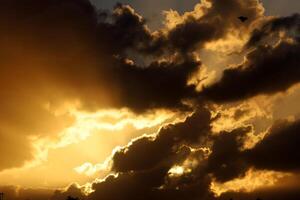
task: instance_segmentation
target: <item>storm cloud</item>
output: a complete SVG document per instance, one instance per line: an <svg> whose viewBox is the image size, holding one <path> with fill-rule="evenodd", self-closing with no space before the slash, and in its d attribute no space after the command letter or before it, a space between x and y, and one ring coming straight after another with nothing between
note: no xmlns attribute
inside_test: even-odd
<svg viewBox="0 0 300 200"><path fill-rule="evenodd" d="M208 153L200 149L196 154L192 152L188 145L197 145L209 135L211 127L209 123L213 120L208 110L204 108L197 111L183 122L167 126L161 129L155 138L147 137L143 137L134 141L126 147L116 152L112 158L112 171L116 172L117 176L111 175L101 182L92 184L95 191L88 196L88 199L95 199L99 198L108 199L128 199L132 198L155 199L166 198L179 199L183 198L192 199L194 194L202 198L207 195L212 196L208 190L209 183L209 179L205 173L200 173L202 166L195 170L195 174L180 178L179 182L174 185L173 180L167 182L169 170L175 165L181 163L189 157L194 156L199 159ZM175 189L182 186L182 190ZM122 195L118 194L121 190Z"/></svg>
<svg viewBox="0 0 300 200"><path fill-rule="evenodd" d="M299 15L295 14L295 15L287 17L272 19L264 24L261 29L258 29L253 32L246 46L246 47L251 49L245 57L245 61L240 65L224 70L221 80L204 89L203 93L207 98L217 102L226 102L242 100L259 95L269 95L280 92L283 92L299 82L299 54L300 50L299 37ZM282 30L286 35L273 45L265 41L268 38L273 34L278 34ZM279 38L273 37L276 42Z"/></svg>
<svg viewBox="0 0 300 200"><path fill-rule="evenodd" d="M174 138L182 138L189 137L189 133L188 129L181 130L180 128L189 124L193 116L182 123L164 129L168 131L161 130L155 139L151 140L144 138L138 139L123 150L116 152L112 160L114 171L118 172L118 176L111 175L101 182L94 183L93 187L95 191L88 196L88 199L92 199L101 198L105 199L138 198L151 199L170 198L179 199L183 198L188 199L222 199L231 197L251 199L252 198L263 197L267 198L272 197L272 194L278 194L282 199L284 195L289 199L294 199L299 196L295 189L289 187L260 189L249 193L237 193L231 192L225 193L220 197L214 197L209 188L211 181L215 179L222 182L226 182L235 178L245 176L245 172L251 168L284 172L297 172L299 169L299 156L297 152L299 122L290 123L282 122L275 124L266 137L253 148L248 150L240 150L243 143L243 138L249 130L249 128L243 128L235 130L231 132L224 132L219 136L210 136L210 130L204 127L200 127L197 137L209 138L213 143L209 157L205 158L205 152L195 155L199 162L196 167L191 171L176 178L169 177L168 172L173 165L183 163L183 160L193 156L192 152L188 151L184 154L172 145L168 145L163 143L162 135L168 134ZM200 123L206 124L202 117L193 119ZM175 143L183 145L182 140L178 139ZM197 142L202 145L206 143ZM167 149L169 152L165 153Z"/></svg>

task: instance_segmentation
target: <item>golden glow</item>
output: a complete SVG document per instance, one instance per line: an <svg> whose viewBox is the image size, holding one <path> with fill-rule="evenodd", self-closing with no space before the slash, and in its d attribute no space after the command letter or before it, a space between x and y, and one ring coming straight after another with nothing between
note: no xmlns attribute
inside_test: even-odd
<svg viewBox="0 0 300 200"><path fill-rule="evenodd" d="M191 77L188 82L188 85L195 85L197 90L197 91L201 92L203 89L204 88L209 86L213 83L216 82L217 78L216 71L214 70L209 71L208 69L209 68L204 65L202 65L202 66L198 71L198 72Z"/></svg>
<svg viewBox="0 0 300 200"><path fill-rule="evenodd" d="M251 169L246 173L245 177L242 178L238 178L224 183L220 183L213 181L210 188L213 193L217 196L221 196L220 195L229 191L236 192L250 192L255 190L259 188L262 188L275 185L279 180L288 176L290 176L290 174L271 171L260 171Z"/></svg>
<svg viewBox="0 0 300 200"><path fill-rule="evenodd" d="M102 56L93 58L95 53L90 54L89 48L79 40L77 46L83 45L84 49L78 48L75 52L72 63L77 67L72 68L57 66L53 55L36 49L35 44L26 46L27 42L19 44L19 38L9 47L8 58L23 51L23 47L28 48L29 55L19 56L26 59L17 59L1 68L0 82L3 86L0 94L3 100L0 101L2 110L0 135L9 136L7 152L3 151L8 158L1 158L5 161L21 161L4 167L0 174L0 185L20 185L20 187L33 187L57 188L76 182L73 186L81 190L86 194L93 192L92 183L103 182L111 171L112 163L112 155L121 148L126 151L133 142L142 137L154 139L159 129L166 124L179 122L186 118L188 113L179 113L162 109L149 111L140 115L133 112L128 109L114 109L96 110L100 108L108 108L116 103L121 107L123 91L120 85L124 81L110 81L110 88L105 83L111 79L120 78L116 76L107 77L107 81L103 81L98 61ZM192 19L198 20L205 15L203 23L209 23L211 17L205 18L208 11L212 6L212 0L201 0L192 11L181 14L175 10L164 11L165 18L164 27L160 30L152 33L143 22L142 16L136 15L137 19L146 31L146 35L150 34L160 40L146 40L134 45L136 50L143 49L147 50L148 45L161 48L164 53L158 58L150 56L150 60L161 62L166 61L175 64L182 61L198 61L202 63L199 71L191 75L188 84L195 85L198 91L216 81L227 66L237 66L245 54L242 48L249 36L250 30L254 30L252 25L238 27L234 25L228 25L225 36L217 40L204 39L195 52L188 52L183 53L179 49L171 50L176 44L166 38L157 38L162 34L166 34L175 27ZM276 116L274 107L280 97L295 94L290 88L286 93L275 95L267 101L264 97L256 97L241 103L229 105L210 105L213 110L213 116L221 116L211 124L214 135L224 131L231 131L237 128L251 126L252 130L245 136L244 149L251 149L267 134L271 123ZM281 179L291 174L269 171L259 171L251 168L244 177L235 179L225 183L211 182L211 189L217 197L228 191L242 192L250 192L258 188L273 186ZM212 152L209 148L194 149L189 147L190 156L183 161L173 166L168 172L168 178L176 180L180 176L186 175L205 166L207 159ZM298 95L292 106L290 102L280 108L280 112L286 112L292 109L293 113L288 116L290 120L295 120L297 112L300 91L298 86ZM292 43L293 41L281 32L280 37ZM126 59L125 64L135 66L134 60ZM116 7L114 14L119 15L124 11L120 8ZM9 153L17 149L20 159ZM188 105L193 105L194 100L182 100ZM26 142L27 154L23 157L23 146ZM130 6L126 6L129 12L135 12ZM69 56L73 55L72 50L64 60L69 60ZM13 33L9 40L16 40ZM103 58L101 65L108 65ZM287 114L277 113L280 117ZM25 40L29 34L25 31ZM213 20L219 18L217 13ZM211 38L219 37L218 33ZM168 44L166 48L160 45ZM178 142L176 136L173 142ZM87 69L81 70L84 65ZM118 178L118 173L113 175ZM81 62L82 58L87 61Z"/></svg>
<svg viewBox="0 0 300 200"><path fill-rule="evenodd" d="M125 109L121 110L101 110L97 112L93 113L83 112L78 110L71 107L68 111L71 115L75 117L75 123L70 127L66 129L59 133L57 139L56 137L54 141L52 138L33 138L33 142L35 147L37 151L37 160L47 160L47 150L52 149L62 148L69 145L85 140L94 132L103 130L114 131L119 131L124 129L128 126L132 126L136 129L139 130L156 126L175 116L175 113L173 113L162 110L150 112L142 116L135 115L135 114Z"/></svg>
<svg viewBox="0 0 300 200"><path fill-rule="evenodd" d="M170 177L175 177L180 176L187 172L189 172L189 170L185 171L187 170L183 167L181 166L176 166L172 167L169 171L169 173L168 171Z"/></svg>
<svg viewBox="0 0 300 200"><path fill-rule="evenodd" d="M236 106L223 106L215 105L214 111L215 110L217 111L213 113L216 117L216 115L221 115L218 119L214 121L212 125L213 127L213 132L216 133L223 131L231 131L237 128L244 126L248 126L252 124L252 120L258 118L272 119L272 115L270 113L269 109L265 109L268 107L262 107L261 105L254 101L248 101L243 103ZM241 113L237 115L238 112Z"/></svg>
<svg viewBox="0 0 300 200"><path fill-rule="evenodd" d="M175 177L179 177L185 174L191 173L194 169L200 166L204 160L208 158L211 153L211 150L208 148L193 148L185 146L186 147L190 149L191 155L183 161L180 165L176 165L171 168L168 172L169 177L171 178Z"/></svg>
<svg viewBox="0 0 300 200"><path fill-rule="evenodd" d="M201 0L201 2L195 5L194 10L190 12L186 12L182 15L180 15L177 11L173 10L172 9L168 11L164 11L165 20L164 23L165 27L169 30L175 28L177 25L182 23L188 19L188 18L193 17L196 19L197 19L201 18L212 5L211 3L206 0Z"/></svg>
<svg viewBox="0 0 300 200"><path fill-rule="evenodd" d="M95 173L99 171L106 170L107 168L108 167L103 164L98 164L94 165L88 162L80 166L73 169L77 172L77 173L86 175L87 176L91 176L95 174Z"/></svg>
<svg viewBox="0 0 300 200"><path fill-rule="evenodd" d="M112 153L118 149L117 146L125 146L133 139L145 134L151 134L156 133L163 124L175 122L182 118L177 113L164 110L150 111L141 115L135 114L126 109L116 110L101 110L94 112L85 112L78 109L80 103L66 103L56 107L55 108L49 104L45 104L44 108L49 112L56 116L67 114L72 116L73 120L72 124L56 134L34 137L29 138L34 149L34 159L25 163L25 165L19 168L5 170L0 173L0 184L18 185L28 187L60 187L72 182L77 182L81 184L88 182L92 178L101 177L106 176L110 168L110 161Z"/></svg>
<svg viewBox="0 0 300 200"><path fill-rule="evenodd" d="M205 46L206 49L216 52L219 52L224 54L228 54L242 51L242 49L244 45L248 40L248 35L246 34L241 35L244 37L241 37L240 30L231 29L229 34L224 38L220 39L216 41L206 43Z"/></svg>
<svg viewBox="0 0 300 200"><path fill-rule="evenodd" d="M121 148L122 147L118 146L114 148L110 156L107 157L104 162L100 163L98 163L94 165L91 163L87 162L85 163L80 166L74 168L75 171L79 174L83 174L87 176L91 177L102 171L102 172L106 172L109 173L111 169L112 162L112 158L115 153L121 149Z"/></svg>

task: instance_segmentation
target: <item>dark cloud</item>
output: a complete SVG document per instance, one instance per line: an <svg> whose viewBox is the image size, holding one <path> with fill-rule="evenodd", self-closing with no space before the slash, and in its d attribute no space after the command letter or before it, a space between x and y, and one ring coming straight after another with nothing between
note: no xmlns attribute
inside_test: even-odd
<svg viewBox="0 0 300 200"><path fill-rule="evenodd" d="M159 191L159 187L164 183L164 177L167 172L167 169L154 169L144 172L137 172L121 174L116 178L113 176L108 177L104 182L98 184L94 184L93 189L96 191L90 195L87 199L97 199L101 198L105 200L122 199L155 199L156 193L160 192Z"/></svg>
<svg viewBox="0 0 300 200"><path fill-rule="evenodd" d="M195 60L191 54L194 47L219 39L232 27L247 26L238 22L235 17L238 12L245 12L253 22L260 15L259 2L252 0L248 2L228 0L226 4L211 0L212 6L206 10L203 17L195 19L189 18L182 23L165 33L161 31L152 32L147 28L145 19L134 11L130 6L117 4L112 12L99 12L86 0L41 1L35 0L10 1L6 0L2 3L0 21L3 30L0 36L2 43L1 53L2 77L10 77L9 80L3 78L3 84L8 91L23 89L25 97L27 93L34 93L34 99L50 102L54 105L63 101L77 99L81 101L83 108L127 107L140 111L155 108L184 108L182 101L195 96L195 89L191 86L187 86L187 82L192 73L200 67L200 62ZM148 65L130 64L123 61L128 58L131 50L137 55L148 56L155 60ZM10 99L22 98L14 93ZM228 4L225 9L219 9ZM160 62L161 57L166 61ZM223 18L227 19L225 24Z"/></svg>
<svg viewBox="0 0 300 200"><path fill-rule="evenodd" d="M224 182L243 176L251 168L257 169L294 172L298 170L298 156L295 150L298 139L296 135L298 128L297 123L284 126L274 126L266 137L251 150L242 150L246 134L253 130L249 127L244 127L228 132L223 132L211 136L211 122L214 120L209 110L202 108L189 117L183 122L163 127L156 136L150 137L142 136L116 152L112 157L112 171L117 175L110 175L104 180L93 183L94 191L86 198L91 199L191 199L214 199L209 187L212 180ZM144 19L128 6L118 4L113 13L101 13L101 19L98 26L97 35L98 44L103 41L102 50L110 68L105 68L103 72L108 73L120 101L113 105L119 107L125 106L137 111L143 111L152 108L184 108L183 100L197 97L194 86L186 86L189 76L198 70L201 63L196 61L191 55L193 51L209 42L217 40L227 35L229 30L234 30L238 28L245 31L263 13L257 1L249 1L228 0L224 1L207 1L212 3L211 7L204 11L203 17L199 18L192 15L166 33L153 33L148 30ZM205 98L219 102L241 100L261 94L269 94L287 89L298 82L299 46L297 41L285 41L273 46L258 45L251 37L250 42L255 48L247 56L247 62L235 68L225 70L223 77L219 82L205 89L202 94ZM189 172L173 177L169 174L169 170L176 165L184 165L186 161L195 159L197 164L191 168ZM141 66L128 59L131 50L145 57L150 57L155 60L146 66ZM289 25L281 26L272 21L273 27L269 30L273 32L294 27ZM210 147L211 153L207 154L202 150L192 150L191 146L196 149L202 147ZM250 19L242 25L236 16L246 16ZM156 61L174 54L177 56L165 61ZM262 40L264 36L258 37L253 32L253 36L258 41ZM261 29L261 35L267 34L268 31ZM237 118L246 113L237 113L235 117ZM283 155L291 155L292 159ZM270 194L266 192L264 198Z"/></svg>
<svg viewBox="0 0 300 200"><path fill-rule="evenodd" d="M184 108L182 101L196 97L195 87L186 85L192 73L197 71L201 65L191 54L195 49L203 47L206 43L214 41L222 38L229 34L229 30L246 30L250 24L262 16L262 10L258 1L254 0L245 2L243 1L229 0L224 3L217 1L209 1L212 6L208 8L203 8L203 17L197 17L192 14L174 27L165 33L161 31L151 32L146 25L146 21L129 6L118 4L112 13L106 12L100 12L100 21L97 26L97 39L107 55L113 70L109 68L104 70L109 74L113 82L112 85L116 87L117 95L120 103L113 106L125 106L137 111L152 108ZM140 54L147 57L158 60L162 58L169 60L160 62L155 61L146 66L124 64L123 59L129 56L131 50L137 55ZM243 25L236 17L243 13L249 17L249 21ZM176 55L176 57L169 59L170 55Z"/></svg>
<svg viewBox="0 0 300 200"><path fill-rule="evenodd" d="M252 167L256 169L295 173L299 171L300 164L299 161L300 154L298 152L297 147L300 138L298 133L300 129L300 122L276 122L267 134L254 148L247 150L242 150L242 146L245 138L246 133L252 129L247 128L237 129L230 133L223 133L215 139L212 149L212 153L208 160L208 170L211 171L217 180L223 182L231 180L237 177L242 177L247 170Z"/></svg>
<svg viewBox="0 0 300 200"><path fill-rule="evenodd" d="M262 13L259 2L255 0L245 1L233 0L219 1L213 0L209 0L208 3L212 3L210 8L203 9L203 17L197 18L191 14L183 23L177 25L174 29L170 30L168 37L173 47L182 51L183 52L189 51L201 48L205 44L225 37L233 31L246 31L250 24L254 21L261 17ZM242 15L248 16L249 21L244 24L240 22L236 17Z"/></svg>
<svg viewBox="0 0 300 200"><path fill-rule="evenodd" d="M256 169L295 173L299 172L300 165L299 160L300 155L297 150L300 137L298 133L300 129L300 121L292 122L276 122L267 134L254 148L247 150L242 150L243 141L246 133L250 131L249 128L235 130L230 133L224 133L215 139L211 155L208 159L208 169L213 173L217 180L222 182L231 180L234 178L243 176L248 169L252 167Z"/></svg>
<svg viewBox="0 0 300 200"><path fill-rule="evenodd" d="M211 116L208 110L203 108L198 110L195 114L188 118L183 122L167 126L161 129L155 138L143 137L132 142L129 146L122 149L115 153L112 159L112 170L118 173L117 177L112 175L108 177L103 181L98 183L94 183L93 188L95 191L88 196L88 199L95 199L99 198L106 199L157 199L166 198L179 199L183 198L192 199L194 194L198 197L203 197L207 195L211 195L207 188L209 185L207 174L202 173L189 175L181 179L174 186L174 181L170 180L166 183L168 176L168 171L176 164L182 163L187 157L192 155L202 157L204 153L199 151L200 154L194 154L186 145L197 144L200 139L206 137L210 131ZM179 184L182 189L178 190ZM197 171L201 171L200 167Z"/></svg>
<svg viewBox="0 0 300 200"><path fill-rule="evenodd" d="M67 200L68 197L78 198L81 199L85 199L85 196L80 188L81 187L77 184L71 184L67 189L66 191L62 190L58 190L54 191L50 197L50 199L48 196L48 199L53 200Z"/></svg>
<svg viewBox="0 0 300 200"><path fill-rule="evenodd" d="M218 136L214 139L214 143L211 149L212 153L208 159L208 173L212 173L215 178L219 181L224 182L231 180L239 176L243 176L245 172L249 167L243 159L242 153L240 150L243 144L242 138L252 129L248 128L240 128L229 133L225 132Z"/></svg>
<svg viewBox="0 0 300 200"><path fill-rule="evenodd" d="M212 197L212 194L208 194L207 190L209 182L205 179L196 180L193 184L188 187L184 188L160 188L163 183L164 185L164 178L166 171L160 170L152 170L149 172L142 172L123 174L119 175L117 178L113 177L108 177L105 182L100 183L94 185L95 192L90 195L87 199L96 199L101 198L105 200L132 199L143 199L147 200L154 199L172 199L176 200L183 199L187 199L206 198L207 196Z"/></svg>
<svg viewBox="0 0 300 200"><path fill-rule="evenodd" d="M237 193L231 192L224 193L221 197L214 197L210 189L210 185L213 179L223 183L237 178L243 178L248 170L253 168L256 169L295 173L299 172L299 157L297 149L298 141L299 122L291 123L283 122L275 124L264 139L257 144L254 148L247 150L242 150L246 134L252 129L249 127L241 128L228 132L222 132L217 135L210 135L210 124L212 119L205 109L197 112L185 121L177 124L168 126L162 129L154 139L143 137L132 142L131 144L115 153L112 159L113 164L112 169L118 175L110 175L105 180L93 183L94 192L86 198L91 199L103 198L104 199L136 199L134 198L153 199L169 198L174 199L208 199L241 198L245 197L250 199L254 197L268 198L272 197L272 191L282 197L285 195L289 200L300 196L292 187L294 184L285 184L282 189L274 185L274 188L258 190L251 193L245 193L241 192ZM184 173L176 177L172 177L168 172L174 165L183 166L186 160L197 160L197 166L190 169L189 173ZM212 141L211 152L209 155L201 150L192 152L186 145L203 146L208 146ZM61 193L65 196L71 193ZM202 140L197 140L197 138L205 138Z"/></svg>
<svg viewBox="0 0 300 200"><path fill-rule="evenodd" d="M246 47L252 47L262 42L268 38L274 37L274 34L278 34L281 30L281 32L285 32L289 36L293 38L299 39L300 33L300 16L299 14L295 14L290 16L284 17L279 17L273 18L264 23L263 24L261 28L257 29L254 30L247 44L246 43Z"/></svg>
<svg viewBox="0 0 300 200"><path fill-rule="evenodd" d="M150 139L145 137L135 141L127 147L121 150L114 155L112 159L113 163L113 170L119 174L118 176L111 176L101 182L94 184L95 192L88 197L91 199L95 199L99 197L106 199L133 198L156 199L165 198L184 199L215 199L212 194L209 188L212 178L220 182L226 182L238 177L242 178L249 169L253 167L257 169L293 172L298 164L298 160L296 146L298 139L296 135L297 131L298 123L290 125L275 125L267 136L251 150L242 150L243 145L246 134L251 131L250 127L241 128L230 132L223 132L218 135L210 136L208 126L195 127L195 130L203 130L203 133L197 131L196 138L201 137L208 139L213 143L210 156L206 159L203 153L193 153L185 149L183 154L183 149L178 147L185 145L189 145L192 143L182 143L190 140L186 138L194 138L190 141L198 141L197 144L200 145L208 144L203 140L196 140L194 134L190 137L185 130L194 130L190 125L194 125L203 121L203 116L199 118L195 117L202 112L197 112L196 116L192 116L185 121L162 129L155 139ZM198 159L198 166L188 173L174 178L168 176L167 172L173 166L182 164L184 160L193 158ZM219 198L228 197L243 197L244 194L227 193ZM113 191L123 191L121 197L119 193ZM270 195L267 191L262 197ZM289 142L286 141L290 141L290 148L287 148ZM252 193L256 195L261 193ZM281 194L288 194L284 192Z"/></svg>
<svg viewBox="0 0 300 200"><path fill-rule="evenodd" d="M300 47L299 43L283 42L274 47L270 46L260 46L246 56L247 60L241 65L234 68L226 69L223 73L221 80L203 90L203 95L212 100L218 102L224 102L241 100L262 94L271 94L282 91L285 91L293 85L299 82L299 53Z"/></svg>
<svg viewBox="0 0 300 200"><path fill-rule="evenodd" d="M179 50L183 52L187 52L199 48L200 44L202 46L207 42L212 41L219 38L224 35L222 28L220 29L215 25L205 21L195 19L194 17L191 17L183 23L178 25L174 29L170 31L169 36L168 34L170 42L174 48Z"/></svg>
<svg viewBox="0 0 300 200"><path fill-rule="evenodd" d="M223 73L221 80L204 89L203 93L207 98L217 102L224 102L241 100L262 94L267 95L287 90L292 86L299 82L299 73L298 66L300 62L299 59L300 46L299 41L299 15L297 14L291 16L271 19L264 22L261 28L254 31L245 47L253 49L246 55L246 61L240 65L233 68L226 69ZM279 35L280 31L287 34L279 41ZM273 45L274 41L277 41L277 44Z"/></svg>
<svg viewBox="0 0 300 200"><path fill-rule="evenodd" d="M191 59L187 60L179 61L154 62L146 67L141 67L127 63L124 60L121 64L116 64L113 70L112 76L119 87L120 107L125 106L131 108L136 111L142 111L153 108L187 109L189 107L183 104L183 100L185 100L196 96L195 86L188 86L187 82L193 73L197 71L201 63Z"/></svg>
<svg viewBox="0 0 300 200"><path fill-rule="evenodd" d="M134 50L138 53L147 54L156 54L160 52L163 47L165 38L162 33L156 34L152 33L148 28L146 24L146 20L144 18L134 11L134 9L127 5L117 4L114 8L112 13L104 11L100 11L99 16L99 21L97 27L97 35L100 45L105 45L105 51L107 51L116 54L124 54L124 51L129 49Z"/></svg>
<svg viewBox="0 0 300 200"><path fill-rule="evenodd" d="M112 159L113 163L112 170L118 172L124 172L145 170L161 166L167 166L171 167L177 161L184 159L190 154L190 150L181 146L188 145L197 144L201 137L205 137L210 131L211 116L209 111L205 109L200 109L193 115L185 120L185 122L167 126L161 129L155 138L145 137L136 140L129 146L115 153Z"/></svg>
<svg viewBox="0 0 300 200"><path fill-rule="evenodd" d="M300 170L300 161L299 163L300 154L298 150L298 145L300 141L299 130L300 132L300 122L296 121L295 123L281 122L275 124L268 135L252 149L246 152L246 158L250 164L254 165L257 168L263 169L267 169L279 171L294 172Z"/></svg>
<svg viewBox="0 0 300 200"><path fill-rule="evenodd" d="M186 55L160 62L159 58L166 47L165 38L161 32L157 34L150 32L145 24L145 20L130 7L120 4L116 5L112 13L99 12L86 0L68 1L49 1L25 0L21 3L16 1L8 1L4 3L1 23L4 30L0 35L4 45L1 51L3 76L10 77L11 81L4 79L4 83L15 90L20 88L27 93L32 92L36 93L40 101L49 101L53 104L64 101L78 99L84 109L127 107L137 110L143 111L154 108L172 108L183 107L182 101L186 98L191 98L194 94L194 87L187 86L187 82L192 73L200 67L200 63L191 56ZM129 51L133 51L137 55L155 57L154 61L144 65L126 63Z"/></svg>
<svg viewBox="0 0 300 200"><path fill-rule="evenodd" d="M265 188L254 190L256 191L248 192L228 192L221 195L221 197L215 199L218 200L226 200L230 199L239 200L258 200L258 199L262 200L266 200L270 199L275 200L295 200L299 199L300 195L300 193L298 187L291 186L289 187L273 187Z"/></svg>
<svg viewBox="0 0 300 200"><path fill-rule="evenodd" d="M174 28L169 31L168 35L168 39L172 49L173 48L182 52L186 52L201 48L207 43L223 38L224 38L228 35L233 31L246 31L252 22L253 22L262 16L262 12L259 2L255 0L246 1L232 0L220 1L210 0L206 2L211 4L211 8L205 8L201 11L193 11L196 12L203 12L203 16L197 17L192 14L188 15L184 22L179 24ZM237 20L237 16L243 15L242 14L248 17L249 21L244 24Z"/></svg>
<svg viewBox="0 0 300 200"><path fill-rule="evenodd" d="M134 11L130 6L119 4L116 5L112 13L106 12L101 12L102 20L99 24L100 29L99 30L100 36L105 37L104 43L107 41L107 45L120 53L120 50L129 49L135 50L139 53L144 53L152 55L168 51L174 52L178 51L183 54L185 54L201 47L208 42L220 39L224 37L234 30L247 30L250 24L262 16L263 10L260 3L256 0L241 1L239 0L231 0L221 1L210 0L206 2L211 4L211 7L204 6L200 11L196 10L191 13L183 21L172 28L165 33L161 31L152 32L147 28L145 19ZM247 23L241 23L236 17L245 14L249 19ZM200 13L196 12L203 12L203 16L199 17ZM118 41L114 39L118 37Z"/></svg>

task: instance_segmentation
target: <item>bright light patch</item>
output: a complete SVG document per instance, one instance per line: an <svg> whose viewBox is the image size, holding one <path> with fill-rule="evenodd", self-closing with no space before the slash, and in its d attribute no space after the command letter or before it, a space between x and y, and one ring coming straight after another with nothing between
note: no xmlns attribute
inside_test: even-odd
<svg viewBox="0 0 300 200"><path fill-rule="evenodd" d="M35 163L40 163L37 161L46 161L49 149L56 149L65 147L72 144L78 143L81 141L85 140L95 132L98 132L102 130L115 131L119 131L124 129L129 126L133 127L137 130L154 127L164 123L168 120L173 119L176 115L176 113L164 110L158 110L154 111L141 115L137 115L130 111L126 109L118 110L100 110L94 113L79 111L81 110L76 109L76 106L70 106L63 109L52 111L56 113L67 112L75 118L75 121L72 126L66 129L59 133L57 137L53 138L32 138L33 142L33 145L36 150L36 156Z"/></svg>
<svg viewBox="0 0 300 200"><path fill-rule="evenodd" d="M87 176L92 176L97 172L102 170L106 170L108 168L105 165L99 164L94 165L90 163L84 163L84 164L78 167L74 168L74 169L77 173L86 175Z"/></svg>
<svg viewBox="0 0 300 200"><path fill-rule="evenodd" d="M204 16L208 9L212 7L212 3L206 0L201 0L201 2L195 5L194 10L190 12L186 12L182 15L178 12L174 10L171 9L167 11L164 11L164 13L165 19L164 24L167 30L170 30L174 28L178 25L184 23L188 18L192 17L196 19L198 19Z"/></svg>
<svg viewBox="0 0 300 200"><path fill-rule="evenodd" d="M67 115L71 117L72 121L67 127L52 134L42 134L29 138L33 149L33 158L20 167L3 171L0 174L0 182L27 187L33 187L40 186L47 187L62 186L71 182L77 182L81 185L92 178L106 176L110 169L111 165L111 155L118 149L117 146L124 146L134 138L139 137L143 134L154 134L162 126L169 123L175 123L185 119L185 114L162 110L155 110L144 113L141 115L136 114L126 109L99 110L95 112L85 112L79 109L80 103L67 103L57 106L58 105L45 104L45 109L56 116ZM72 156L70 162L66 161Z"/></svg>
<svg viewBox="0 0 300 200"><path fill-rule="evenodd" d="M168 173L170 177L177 177L181 176L186 173L188 173L192 170L188 169L187 169L182 166L177 166L177 165L173 167L169 170L169 171Z"/></svg>
<svg viewBox="0 0 300 200"><path fill-rule="evenodd" d="M219 183L215 181L212 182L210 188L211 190L217 197L224 193L231 191L236 192L251 192L259 188L267 187L275 185L279 180L285 177L290 176L290 174L271 171L257 171L252 169L247 172L245 177L241 178L239 178L223 183Z"/></svg>

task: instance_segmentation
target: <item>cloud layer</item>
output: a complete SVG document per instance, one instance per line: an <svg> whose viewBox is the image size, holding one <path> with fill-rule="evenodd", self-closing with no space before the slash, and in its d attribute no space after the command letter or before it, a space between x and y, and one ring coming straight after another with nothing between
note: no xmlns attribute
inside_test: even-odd
<svg viewBox="0 0 300 200"><path fill-rule="evenodd" d="M260 194L264 198L285 196L288 200L300 198L294 187L300 182L294 181L291 185L274 184L269 187L255 188L250 193L227 190L218 197L211 188L214 182L221 184L246 177L248 171L257 170L288 174L293 178L298 177L300 156L297 150L299 141L300 121L294 116L276 123L262 133L255 132L258 125L247 123L241 124L238 120L249 112L234 113L233 130L222 129L217 131L213 128L215 120L222 120L222 112L220 106L224 105L233 107L241 101L247 102L262 95L267 96L286 91L299 82L300 46L300 21L299 14L285 17L266 17L261 3L256 0L204 0L195 6L194 10L181 15L175 11L165 11L165 26L153 32L147 26L147 21L129 5L117 4L111 12L98 10L87 0L5 0L0 6L0 25L3 30L0 34L2 47L0 51L0 97L0 138L4 145L0 145L0 170L4 170L21 167L34 159L35 155L32 140L39 138L55 138L74 122L74 118L63 105L72 104L77 110L93 112L103 109L127 109L139 115L158 109L177 111L186 115L185 119L161 127L157 133L138 137L125 146L113 152L109 161L111 174L102 180L98 179L84 186L72 185L65 191L39 191L22 189L18 195L16 188L2 188L14 199L22 198L33 195L37 199L66 199L69 195L91 200L98 199L110 200L127 199L197 199L252 198ZM242 63L220 69L223 73L220 79L199 90L199 83L208 78L200 75L204 67L211 69L202 63L201 50L209 51L214 59L218 59L217 53L223 52L216 49L220 43L229 55L236 54L245 59ZM240 48L236 50L235 44L230 43L232 37L236 39ZM249 140L254 141L250 149L245 147ZM246 16L249 20L241 22L238 16ZM83 194L83 189L90 189L88 194ZM191 79L200 80L196 83L191 83Z"/></svg>

